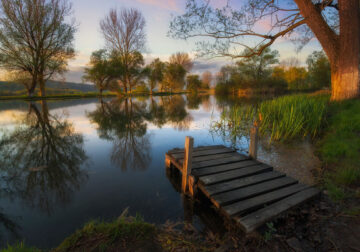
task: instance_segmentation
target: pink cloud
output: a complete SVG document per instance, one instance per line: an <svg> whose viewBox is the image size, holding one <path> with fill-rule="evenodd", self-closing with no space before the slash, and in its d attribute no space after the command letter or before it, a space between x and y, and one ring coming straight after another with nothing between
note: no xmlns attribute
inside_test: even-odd
<svg viewBox="0 0 360 252"><path fill-rule="evenodd" d="M154 6L159 8L171 10L175 11L179 11L180 7L179 9L178 2L180 1L174 0L135 0L140 3Z"/></svg>

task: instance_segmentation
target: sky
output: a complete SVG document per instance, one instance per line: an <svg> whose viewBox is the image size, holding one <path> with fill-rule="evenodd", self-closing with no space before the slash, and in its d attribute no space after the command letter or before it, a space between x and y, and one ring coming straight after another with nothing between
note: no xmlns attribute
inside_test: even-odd
<svg viewBox="0 0 360 252"><path fill-rule="evenodd" d="M195 62L193 73L200 74L207 70L216 73L222 66L233 62L228 58L220 58L211 60L195 58L195 38L189 41L177 40L168 37L169 24L172 16L180 15L184 13L185 9L185 0L72 0L74 9L74 14L78 27L75 37L75 49L77 54L75 59L69 62L69 71L65 74L66 81L73 82L81 82L83 71L89 61L91 53L96 50L104 48L105 42L101 33L99 24L101 19L105 17L111 8L131 7L136 8L142 12L146 21L147 43L147 52L144 54L147 64L153 59L158 57L165 62L171 54L178 52L188 52L193 58ZM297 54L293 43L284 39L280 39L271 48L280 51L281 59L285 59L289 57L297 57L303 64L311 52L315 50L321 50L319 43L315 40L311 41L301 52ZM223 7L227 0L211 0L212 5L216 7Z"/></svg>

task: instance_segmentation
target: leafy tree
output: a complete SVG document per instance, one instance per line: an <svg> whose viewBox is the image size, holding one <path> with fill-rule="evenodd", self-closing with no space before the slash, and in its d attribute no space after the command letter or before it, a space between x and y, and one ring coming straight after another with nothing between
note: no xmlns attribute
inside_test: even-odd
<svg viewBox="0 0 360 252"><path fill-rule="evenodd" d="M178 64L182 66L186 71L186 72L190 72L194 65L188 53L178 52L170 56L169 61L170 64Z"/></svg>
<svg viewBox="0 0 360 252"><path fill-rule="evenodd" d="M331 70L330 63L323 51L314 51L307 59L306 63L307 62L310 80L311 87L314 88L330 87L331 81Z"/></svg>
<svg viewBox="0 0 360 252"><path fill-rule="evenodd" d="M279 54L277 50L272 50L268 47L262 51L261 55L254 55L250 57L244 57L247 55L251 54L250 49L247 49L243 52L244 58L236 63L239 70L241 74L245 76L252 81L258 82L258 81L266 79L270 77L272 71L271 66L274 64L279 63L278 58L279 58Z"/></svg>
<svg viewBox="0 0 360 252"><path fill-rule="evenodd" d="M308 74L305 68L303 67L291 67L285 71L285 79L288 84L288 89L293 90L299 90L308 88L308 84L307 82L308 78Z"/></svg>
<svg viewBox="0 0 360 252"><path fill-rule="evenodd" d="M90 59L90 66L89 68L85 68L85 75L83 76L83 80L93 82L99 90L101 96L103 92L103 91L107 89L108 89L110 84L113 79L112 66L109 56L106 50L100 50L93 52Z"/></svg>
<svg viewBox="0 0 360 252"><path fill-rule="evenodd" d="M315 36L322 46L329 60L331 66L332 84L332 100L340 100L358 97L360 93L359 77L360 69L360 4L358 0L300 0L284 1L262 0L250 0L244 1L236 8L229 3L222 9L214 9L207 0L186 0L186 12L182 15L174 17L170 25L170 35L175 38L186 39L199 36L205 39L201 42L197 43L199 54L203 56L215 56L244 57L245 55L238 53L240 47L249 48L249 54L245 56L259 55L281 37L292 35L303 46ZM265 20L270 24L267 32L259 31L259 24ZM254 46L248 46L250 41Z"/></svg>
<svg viewBox="0 0 360 252"><path fill-rule="evenodd" d="M142 84L144 79L148 76L149 69L143 67L145 63L143 57L141 53L136 51L131 53L126 56L127 60L124 59L124 56L116 51L113 51L110 57L111 64L110 65L110 71L113 78L117 80L120 86L125 92L125 94L128 90L131 92L133 88L140 84Z"/></svg>
<svg viewBox="0 0 360 252"><path fill-rule="evenodd" d="M170 92L173 90L181 90L184 88L185 82L186 70L182 65L175 63L167 63L165 68L164 77L162 83L161 82L162 89L166 89L170 90Z"/></svg>
<svg viewBox="0 0 360 252"><path fill-rule="evenodd" d="M108 15L100 22L100 26L108 47L110 48L119 65L123 67L120 75L118 76L125 92L131 91L133 87L137 84L139 77L144 78L136 75L145 73L138 67L144 65L143 58L140 52L144 50L146 42L145 25L145 20L141 12L133 8L129 9L123 8L119 10L111 9Z"/></svg>
<svg viewBox="0 0 360 252"><path fill-rule="evenodd" d="M165 68L166 65L158 58L157 57L149 66L149 81L150 91L152 95L152 93L154 88L156 88L157 84L163 81Z"/></svg>
<svg viewBox="0 0 360 252"><path fill-rule="evenodd" d="M186 77L187 81L187 90L191 91L192 92L196 92L201 88L202 84L200 80L199 75L189 75Z"/></svg>
<svg viewBox="0 0 360 252"><path fill-rule="evenodd" d="M45 87L46 81L58 74L63 74L66 70L68 60L75 56L73 47L74 35L76 27L74 22L69 22L66 20L71 20L72 6L67 0L1 0L0 29L0 66L4 69L10 71L15 71L21 74L25 74L31 77L31 83L26 84L29 96L33 95L38 84L40 88L40 95L45 97Z"/></svg>

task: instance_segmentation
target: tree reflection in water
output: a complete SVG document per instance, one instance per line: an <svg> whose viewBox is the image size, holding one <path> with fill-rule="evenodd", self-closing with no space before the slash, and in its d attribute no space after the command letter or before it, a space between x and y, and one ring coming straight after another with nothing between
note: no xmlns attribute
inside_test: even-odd
<svg viewBox="0 0 360 252"><path fill-rule="evenodd" d="M161 103L165 110L165 112L166 122L171 124L175 129L180 130L188 130L190 127L191 123L193 120L192 116L186 111L186 103L183 97L181 96L168 96L164 97L161 97Z"/></svg>
<svg viewBox="0 0 360 252"><path fill-rule="evenodd" d="M113 164L119 167L124 171L128 170L130 168L136 170L145 170L151 161L150 150L150 144L149 135L147 135L147 127L145 120L148 116L147 106L145 102L139 102L131 99L115 100L108 102L101 101L96 110L87 114L91 122L97 124L97 128L99 137L113 142L113 148L111 156L111 160Z"/></svg>
<svg viewBox="0 0 360 252"><path fill-rule="evenodd" d="M74 191L79 189L80 186L88 177L86 172L80 168L87 158L83 146L83 136L75 132L71 123L64 119L59 115L50 115L46 101L41 101L41 110L34 104L29 104L29 113L23 118L19 120L16 128L12 130L3 132L0 142L0 170L2 181L1 194L11 198L17 198L19 197L32 207L38 208L50 214L55 206L64 205L69 202Z"/></svg>
<svg viewBox="0 0 360 252"><path fill-rule="evenodd" d="M187 112L185 108L186 103L182 96L173 96L171 97L150 97L149 102L135 98L117 99L107 102L101 100L95 111L91 112L87 115L92 123L96 124L99 137L113 142L113 148L111 156L111 160L113 164L119 167L124 171L131 169L140 171L146 170L151 161L151 149L150 136L147 132L148 123L151 123L157 127L160 128L168 122L177 129L182 130L188 129L193 118Z"/></svg>

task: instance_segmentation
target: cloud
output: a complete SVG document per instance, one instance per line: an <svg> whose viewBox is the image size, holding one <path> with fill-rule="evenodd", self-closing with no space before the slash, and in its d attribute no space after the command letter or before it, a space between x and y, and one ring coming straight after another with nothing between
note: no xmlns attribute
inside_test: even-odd
<svg viewBox="0 0 360 252"><path fill-rule="evenodd" d="M163 9L171 10L175 11L179 11L180 9L178 5L179 1L175 0L135 0L138 2L142 4L145 4L149 5Z"/></svg>

